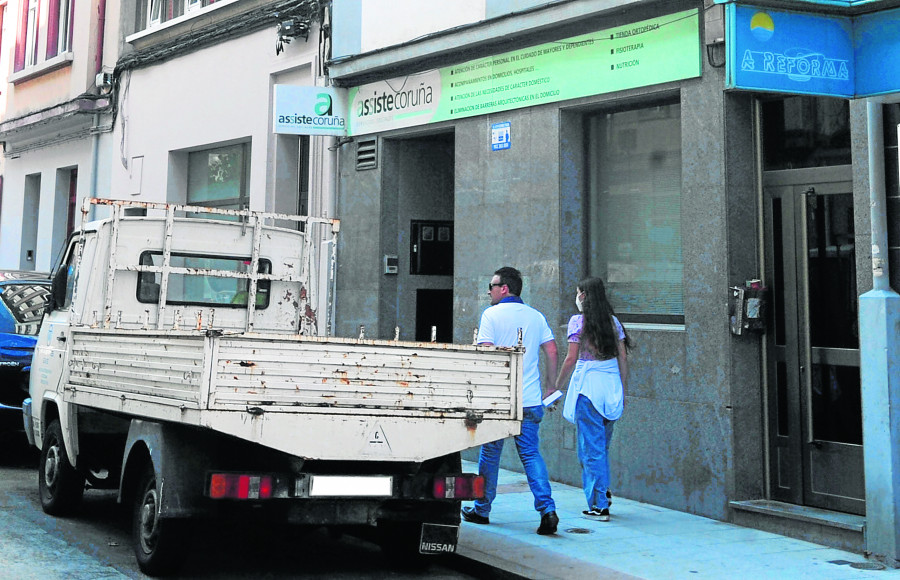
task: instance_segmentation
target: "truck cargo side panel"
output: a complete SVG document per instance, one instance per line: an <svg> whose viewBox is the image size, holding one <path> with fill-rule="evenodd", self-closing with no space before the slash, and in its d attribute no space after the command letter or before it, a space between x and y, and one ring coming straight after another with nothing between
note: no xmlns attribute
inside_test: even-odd
<svg viewBox="0 0 900 580"><path fill-rule="evenodd" d="M145 333L142 337L98 331L73 331L69 337L73 341L67 390L81 405L96 402L103 408L137 414L155 406L165 406L196 410L200 410L204 379L205 341L203 335L184 337Z"/></svg>
<svg viewBox="0 0 900 580"><path fill-rule="evenodd" d="M217 357L210 399L210 409L244 408L248 405L262 406L270 410L293 411L298 406L308 406L320 411L399 413L411 416L444 417L463 417L471 410L498 418L511 418L515 416L517 400L510 387L513 383L509 352L489 353L432 345L416 348L406 345L393 347L331 342L273 340L269 341L223 337L218 340Z"/></svg>

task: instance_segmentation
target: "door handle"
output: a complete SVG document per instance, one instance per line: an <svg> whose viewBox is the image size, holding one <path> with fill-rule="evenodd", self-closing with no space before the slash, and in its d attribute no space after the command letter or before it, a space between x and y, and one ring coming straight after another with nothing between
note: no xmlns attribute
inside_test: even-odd
<svg viewBox="0 0 900 580"><path fill-rule="evenodd" d="M61 342L66 342L66 340L67 340L65 336L59 336L58 335L57 340Z"/></svg>

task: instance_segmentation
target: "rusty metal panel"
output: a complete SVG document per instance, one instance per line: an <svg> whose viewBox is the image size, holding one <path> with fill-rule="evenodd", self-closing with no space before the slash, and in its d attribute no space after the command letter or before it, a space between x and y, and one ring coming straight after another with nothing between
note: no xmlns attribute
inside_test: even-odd
<svg viewBox="0 0 900 580"><path fill-rule="evenodd" d="M204 380L204 367L206 342L203 335L164 333L118 333L97 329L72 331L69 338L72 342L67 389L78 392L82 403L86 402L88 394L93 394L100 398L112 398L122 401L118 409L135 414L146 409L147 404L157 404L195 409L200 409Z"/></svg>
<svg viewBox="0 0 900 580"><path fill-rule="evenodd" d="M312 413L340 412L346 414L396 414L412 416L464 417L468 411L499 418L516 418L520 377L518 372L517 353L462 345L341 340L337 339L254 340L228 336L218 339L209 409L260 407L270 411L296 411L298 406L305 407Z"/></svg>

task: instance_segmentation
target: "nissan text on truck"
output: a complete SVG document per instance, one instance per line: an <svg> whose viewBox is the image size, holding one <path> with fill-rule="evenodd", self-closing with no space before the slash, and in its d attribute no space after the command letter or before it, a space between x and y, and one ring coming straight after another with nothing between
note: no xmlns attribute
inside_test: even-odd
<svg viewBox="0 0 900 580"><path fill-rule="evenodd" d="M82 213L106 207L107 218L86 222L73 236L53 277L51 298L39 334L31 369L30 398L22 405L29 442L40 449L39 486L43 511L60 517L78 509L85 489L118 489L118 500L131 508L133 548L142 572L155 576L174 572L187 555L190 534L198 521L245 518L248 524L280 522L373 531L384 550L409 558L456 551L460 501L483 496L483 478L462 472L460 450L520 433L522 347L504 348L467 345L328 336L334 312L333 287L339 221L326 218L87 198Z"/></svg>

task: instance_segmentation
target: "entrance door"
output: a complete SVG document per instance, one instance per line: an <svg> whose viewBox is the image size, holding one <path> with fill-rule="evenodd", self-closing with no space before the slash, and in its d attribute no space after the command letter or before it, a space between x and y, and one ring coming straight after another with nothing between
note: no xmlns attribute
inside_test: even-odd
<svg viewBox="0 0 900 580"><path fill-rule="evenodd" d="M766 278L771 291L774 326L767 334L771 495L775 500L864 515L864 486L854 223L852 191L849 166L834 167L768 172L764 174L764 194L766 233Z"/></svg>

